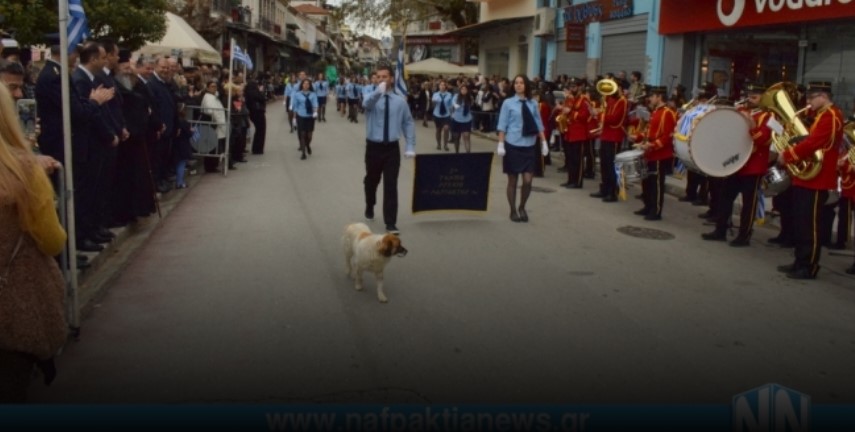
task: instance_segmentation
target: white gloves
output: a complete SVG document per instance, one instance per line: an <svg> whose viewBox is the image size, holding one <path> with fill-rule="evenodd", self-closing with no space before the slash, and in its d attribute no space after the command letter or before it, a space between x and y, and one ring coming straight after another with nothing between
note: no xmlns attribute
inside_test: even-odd
<svg viewBox="0 0 855 432"><path fill-rule="evenodd" d="M405 151L404 155L406 159L411 159L415 157L416 155L414 151Z"/></svg>
<svg viewBox="0 0 855 432"><path fill-rule="evenodd" d="M504 156L506 152L505 151L504 143L503 141L499 141L498 143L497 150L497 154L500 156Z"/></svg>
<svg viewBox="0 0 855 432"><path fill-rule="evenodd" d="M297 127L297 121L296 116L292 121L292 125L293 127Z"/></svg>
<svg viewBox="0 0 855 432"><path fill-rule="evenodd" d="M377 90L381 93L385 93L386 91L387 86L385 81L383 81L377 86Z"/></svg>
<svg viewBox="0 0 855 432"><path fill-rule="evenodd" d="M314 112L312 116L313 119L317 119L318 117L318 113L316 112Z"/></svg>
<svg viewBox="0 0 855 432"><path fill-rule="evenodd" d="M460 109L461 106L460 105L455 103L453 106L455 110Z"/></svg>
<svg viewBox="0 0 855 432"><path fill-rule="evenodd" d="M542 146L541 150L542 154L544 157L549 155L549 148L548 144L546 140L543 140L542 142Z"/></svg>

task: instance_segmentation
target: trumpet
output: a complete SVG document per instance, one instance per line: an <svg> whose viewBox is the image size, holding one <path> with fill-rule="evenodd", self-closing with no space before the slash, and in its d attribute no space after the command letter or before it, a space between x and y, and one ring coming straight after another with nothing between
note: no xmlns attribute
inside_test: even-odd
<svg viewBox="0 0 855 432"><path fill-rule="evenodd" d="M844 125L843 130L844 135L847 142L847 157L851 165L855 166L855 120L850 120Z"/></svg>

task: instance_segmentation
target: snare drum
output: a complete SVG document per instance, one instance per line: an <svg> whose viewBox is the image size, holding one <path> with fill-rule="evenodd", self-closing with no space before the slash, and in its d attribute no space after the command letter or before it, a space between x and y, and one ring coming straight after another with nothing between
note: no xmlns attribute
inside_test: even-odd
<svg viewBox="0 0 855 432"><path fill-rule="evenodd" d="M766 174L764 175L763 182L764 192L766 196L775 196L787 190L791 184L791 178L785 168L775 166L768 169Z"/></svg>
<svg viewBox="0 0 855 432"><path fill-rule="evenodd" d="M644 151L639 149L635 149L622 152L615 156L615 162L616 168L622 172L624 177L628 180L632 180L643 179L647 174L647 165L644 156Z"/></svg>
<svg viewBox="0 0 855 432"><path fill-rule="evenodd" d="M748 119L732 107L703 104L697 106L686 112L680 120L674 132L674 146L675 156L689 168L713 177L726 177L739 171L747 162L752 152L753 142L749 132L751 127Z"/></svg>

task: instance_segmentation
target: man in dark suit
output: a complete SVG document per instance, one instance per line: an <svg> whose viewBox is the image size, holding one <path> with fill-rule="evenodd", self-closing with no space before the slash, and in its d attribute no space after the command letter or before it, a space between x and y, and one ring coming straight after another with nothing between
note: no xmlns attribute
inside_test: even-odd
<svg viewBox="0 0 855 432"><path fill-rule="evenodd" d="M167 192L172 188L167 179L172 172L170 151L172 138L175 134L175 126L177 117L176 104L172 92L169 87L170 75L168 58L162 57L157 60L155 70L147 84L152 94L154 105L163 124L163 129L156 148L150 151L155 157L151 160L154 174L158 189L161 193Z"/></svg>
<svg viewBox="0 0 855 432"><path fill-rule="evenodd" d="M249 110L250 119L255 129L255 133L252 142L252 154L259 155L264 154L264 146L266 138L266 99L260 87L260 83L257 80L253 79L247 82L244 95L246 104Z"/></svg>
<svg viewBox="0 0 855 432"><path fill-rule="evenodd" d="M117 199L114 186L117 175L117 156L119 147L128 140L129 134L125 124L125 118L122 111L122 97L121 92L116 91L114 98L106 104L106 121L119 138L119 146L110 146L104 148L99 188L101 192L99 199L98 217L101 225L111 228L127 225L122 221L115 221L113 217L113 204ZM95 81L108 89L117 89L114 76L118 67L119 48L114 41L107 39L101 42L106 54L105 64L101 71L95 74Z"/></svg>
<svg viewBox="0 0 855 432"><path fill-rule="evenodd" d="M110 118L110 114L106 105L101 105L99 109L98 121L79 124L73 121L73 146L80 154L74 153L75 171L81 182L75 181L77 191L84 185L87 191L76 204L86 205L86 218L78 222L84 237L94 243L107 243L115 236L103 226L100 216L102 205L100 200L104 199L103 188L104 182L102 178L105 161L109 148L119 145L121 131L116 130ZM78 96L89 94L95 89L104 86L96 80L96 74L101 72L105 64L106 54L102 45L95 42L88 42L80 50L80 64L72 73L71 82ZM77 160L84 164L78 169ZM81 245L90 246L82 240Z"/></svg>
<svg viewBox="0 0 855 432"><path fill-rule="evenodd" d="M70 111L72 126L72 166L74 170L75 208L77 248L82 251L100 251L103 247L88 238L88 224L91 220L91 209L86 206L92 191L86 175L89 171L89 129L85 125L100 121L100 105L106 103L112 96L112 92L99 87L82 96L78 94L75 87L70 87ZM61 47L54 41L49 41L55 43L51 47L51 58L47 61L37 80L35 94L41 126L41 133L38 138L39 148L42 153L68 165L64 152L61 75L61 65L55 59L60 59ZM69 53L69 63L74 64L77 60L78 52ZM79 257L78 266L85 266L85 260Z"/></svg>

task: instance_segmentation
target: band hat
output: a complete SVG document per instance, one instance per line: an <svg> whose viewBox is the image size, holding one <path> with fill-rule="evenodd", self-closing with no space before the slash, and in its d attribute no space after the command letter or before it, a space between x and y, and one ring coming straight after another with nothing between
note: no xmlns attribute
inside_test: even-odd
<svg viewBox="0 0 855 432"><path fill-rule="evenodd" d="M825 81L817 81L815 82L809 82L807 89L807 93L814 93L819 92L832 93L832 83Z"/></svg>
<svg viewBox="0 0 855 432"><path fill-rule="evenodd" d="M571 77L568 82L568 85L573 86L577 86L582 85L582 81L579 78L575 77Z"/></svg>
<svg viewBox="0 0 855 432"><path fill-rule="evenodd" d="M763 93L767 90L767 87L761 84L757 83L750 83L746 85L745 89L746 93L762 94Z"/></svg>
<svg viewBox="0 0 855 432"><path fill-rule="evenodd" d="M650 86L645 93L650 94L668 95L668 90L666 86Z"/></svg>

